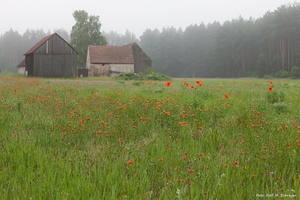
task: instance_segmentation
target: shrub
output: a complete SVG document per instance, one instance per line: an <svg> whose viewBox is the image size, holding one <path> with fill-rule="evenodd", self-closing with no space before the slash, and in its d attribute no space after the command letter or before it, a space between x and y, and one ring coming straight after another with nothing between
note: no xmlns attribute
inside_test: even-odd
<svg viewBox="0 0 300 200"><path fill-rule="evenodd" d="M157 72L152 69L148 69L143 72L144 73L139 74L131 73L127 73L121 74L116 77L116 79L123 80L150 80L161 81L165 81L170 80L170 77L167 76L163 74Z"/></svg>
<svg viewBox="0 0 300 200"><path fill-rule="evenodd" d="M130 73L124 73L119 75L115 78L117 79L124 80L143 80L143 78L140 74Z"/></svg>
<svg viewBox="0 0 300 200"><path fill-rule="evenodd" d="M298 79L300 78L300 67L296 66L294 66L291 70L290 74L291 78Z"/></svg>
<svg viewBox="0 0 300 200"><path fill-rule="evenodd" d="M275 75L276 78L288 78L289 76L289 72L286 71L282 69L283 70L278 71Z"/></svg>
<svg viewBox="0 0 300 200"><path fill-rule="evenodd" d="M155 70L148 68L150 69L145 70L144 74L146 79L149 80L161 81L165 81L170 80L170 77L167 76L158 72L154 71Z"/></svg>
<svg viewBox="0 0 300 200"><path fill-rule="evenodd" d="M264 79L270 79L275 78L271 75L264 75Z"/></svg>

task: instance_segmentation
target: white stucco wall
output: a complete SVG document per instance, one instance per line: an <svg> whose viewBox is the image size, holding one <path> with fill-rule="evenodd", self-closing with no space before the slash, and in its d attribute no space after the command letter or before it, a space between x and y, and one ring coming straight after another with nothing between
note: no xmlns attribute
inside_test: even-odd
<svg viewBox="0 0 300 200"><path fill-rule="evenodd" d="M24 74L25 76L25 66L23 67L18 67L18 73L20 74Z"/></svg>
<svg viewBox="0 0 300 200"><path fill-rule="evenodd" d="M134 73L134 64L91 64L86 66L89 68L89 76L113 76L117 75L121 73Z"/></svg>
<svg viewBox="0 0 300 200"><path fill-rule="evenodd" d="M134 64L112 64L110 65L111 69L110 69L112 73L111 75L113 75L111 76L117 75L121 73L134 73Z"/></svg>

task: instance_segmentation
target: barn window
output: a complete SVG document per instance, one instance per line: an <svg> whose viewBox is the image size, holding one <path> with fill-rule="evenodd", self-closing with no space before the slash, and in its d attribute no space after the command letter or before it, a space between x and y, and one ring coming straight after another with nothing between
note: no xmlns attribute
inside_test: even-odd
<svg viewBox="0 0 300 200"><path fill-rule="evenodd" d="M102 66L105 66L105 64L102 64Z"/></svg>

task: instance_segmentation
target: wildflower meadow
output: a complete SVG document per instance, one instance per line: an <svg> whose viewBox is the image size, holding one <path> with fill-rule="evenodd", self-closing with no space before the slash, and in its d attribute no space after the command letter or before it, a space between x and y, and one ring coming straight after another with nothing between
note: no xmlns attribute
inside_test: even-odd
<svg viewBox="0 0 300 200"><path fill-rule="evenodd" d="M274 197L285 199L300 199L300 81L277 79L273 80L259 79L172 79L168 81L157 81L121 80L110 78L52 79L0 76L0 199L250 199Z"/></svg>

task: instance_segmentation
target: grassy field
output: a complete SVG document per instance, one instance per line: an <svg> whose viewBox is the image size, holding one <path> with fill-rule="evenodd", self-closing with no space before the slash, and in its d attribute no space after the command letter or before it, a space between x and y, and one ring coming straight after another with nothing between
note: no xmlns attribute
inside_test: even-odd
<svg viewBox="0 0 300 200"><path fill-rule="evenodd" d="M0 199L257 199L277 198L288 199L300 199L300 82L293 80L227 79L173 79L169 82L139 81L125 81L107 78L79 79L47 79L20 77L7 77L1 76L0 82Z"/></svg>

